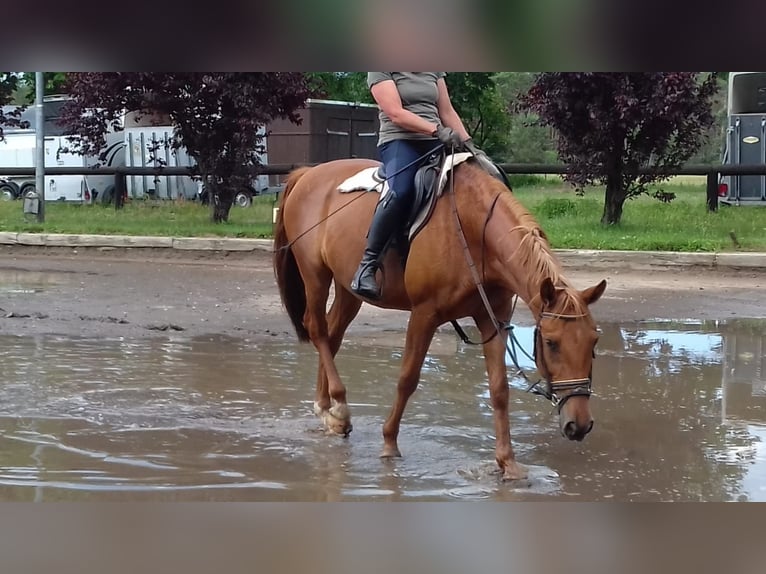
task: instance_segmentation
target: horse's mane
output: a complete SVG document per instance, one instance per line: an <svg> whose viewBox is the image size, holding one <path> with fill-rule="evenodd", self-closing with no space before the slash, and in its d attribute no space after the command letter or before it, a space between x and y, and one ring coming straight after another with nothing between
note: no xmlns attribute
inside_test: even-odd
<svg viewBox="0 0 766 574"><path fill-rule="evenodd" d="M560 292L564 306L563 310L575 313L584 313L586 308L581 299L578 290L574 288L564 276L560 262L551 249L547 236L534 217L518 200L513 194L503 189L499 199L516 221L516 225L509 230L509 234L517 234L521 235L516 249L512 256L519 266L527 271L527 290L532 295L536 294L544 278L549 277Z"/></svg>

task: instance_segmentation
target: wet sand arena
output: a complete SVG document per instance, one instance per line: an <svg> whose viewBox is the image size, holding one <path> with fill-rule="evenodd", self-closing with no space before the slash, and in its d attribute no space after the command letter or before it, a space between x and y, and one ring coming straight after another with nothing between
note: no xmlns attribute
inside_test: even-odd
<svg viewBox="0 0 766 574"><path fill-rule="evenodd" d="M594 370L594 430L582 444L562 439L550 404L525 392L522 379L512 379L511 436L519 461L531 467L529 482L515 485L502 483L494 471L491 413L481 350L460 344L451 329L441 329L428 355L419 389L407 406L400 437L403 460L380 461L381 427L392 402L404 338L402 315L367 313L351 331L337 361L348 390L354 429L348 440L324 435L311 411L316 368L314 348L294 342L285 317L273 309L273 286L258 290L257 297L271 299L250 311L254 314L200 327L193 306L206 306L205 297L219 297L222 311L247 305L226 295L262 280L268 286L267 269L191 266L174 272L196 281L187 289L174 283L178 298L165 297L169 310L158 310L151 281L144 282L144 300L121 306L109 280L130 290L137 269L126 263L103 263L24 260L7 264L0 289L4 320L0 320L0 501L163 500L320 501L332 500L544 500L691 501L766 500L766 374L764 352L766 322L746 319L631 319L631 298L651 287L632 288L615 280L612 295L593 309L603 331ZM517 333L525 347L531 348L531 330L521 317ZM204 283L214 273L222 289L212 294ZM165 280L172 284L174 265L164 264ZM174 316L172 308L187 305L188 313ZM150 276L151 263L140 266ZM157 332L156 325L176 325Z"/></svg>

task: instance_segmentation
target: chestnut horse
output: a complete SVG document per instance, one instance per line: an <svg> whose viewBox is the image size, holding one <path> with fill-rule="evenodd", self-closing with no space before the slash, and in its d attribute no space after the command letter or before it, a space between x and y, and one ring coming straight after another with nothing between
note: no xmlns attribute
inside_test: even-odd
<svg viewBox="0 0 766 574"><path fill-rule="evenodd" d="M497 327L510 323L514 294L525 301L536 321L535 363L558 407L561 432L569 439L581 441L593 426L589 403L592 364L598 334L588 306L598 300L605 290L606 281L582 291L574 288L566 278L539 224L506 187L470 160L456 167L426 226L413 238L405 267L396 249L390 249L383 262L381 299L372 303L378 307L410 311L405 347L395 401L383 428L383 458L400 457L397 441L403 411L418 384L424 359L438 326L467 316L474 320L482 338L494 418L495 458L506 480L525 478L527 469L517 463L511 443L508 408L509 392L506 363L507 330ZM314 408L327 430L347 437L352 428L345 390L334 361L346 330L364 303L348 289L365 247L366 234L379 194L374 192L339 193L340 184L363 169L380 164L372 160L346 159L298 169L289 174L278 212L274 246L274 267L282 301L301 341L313 343L320 356ZM332 284L335 295L329 313L326 308ZM476 261L473 274L468 261Z"/></svg>

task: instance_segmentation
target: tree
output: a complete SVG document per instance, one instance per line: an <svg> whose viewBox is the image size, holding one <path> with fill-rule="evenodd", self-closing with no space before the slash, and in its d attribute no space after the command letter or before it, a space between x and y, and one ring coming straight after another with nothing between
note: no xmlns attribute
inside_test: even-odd
<svg viewBox="0 0 766 574"><path fill-rule="evenodd" d="M84 154L99 154L108 128L121 129L120 123L125 111L136 111L140 116L157 115L167 118L174 127L173 149L184 148L195 159L198 171L209 191L212 221L226 222L235 194L251 182L253 167L259 164L259 152L263 151L261 129L276 117L287 118L298 125L301 121L296 112L312 93L304 74L299 72L244 72L234 73L212 72L165 73L145 72L70 73L65 90L73 99L62 108L62 121L71 135L81 136L73 145L74 150Z"/></svg>
<svg viewBox="0 0 766 574"><path fill-rule="evenodd" d="M460 116L476 144L489 155L499 159L507 157L508 147L508 134L510 126L509 112L498 91L494 78L494 73L480 72L452 72L446 74L446 81L452 103Z"/></svg>
<svg viewBox="0 0 766 574"><path fill-rule="evenodd" d="M452 102L478 146L490 155L504 157L507 153L507 135L509 124L508 112L494 82L493 73L453 72L447 74L446 79ZM367 72L313 72L308 74L320 96L330 99L366 103L375 103L367 84Z"/></svg>
<svg viewBox="0 0 766 574"><path fill-rule="evenodd" d="M536 74L529 72L497 72L494 78L501 101L505 103L510 112L505 159L510 162L521 163L537 163L546 164L557 163L558 159L551 128L546 126L537 125L537 116L519 108L518 104L534 83Z"/></svg>
<svg viewBox="0 0 766 574"><path fill-rule="evenodd" d="M689 161L692 164L720 164L723 159L723 154L725 147L728 122L727 108L728 98L728 72L718 72L718 83L719 89L712 101L713 112L715 120L713 125L708 131L706 141Z"/></svg>
<svg viewBox="0 0 766 574"><path fill-rule="evenodd" d="M307 74L318 97L333 100L361 103L375 103L367 84L367 72L309 72Z"/></svg>
<svg viewBox="0 0 766 574"><path fill-rule="evenodd" d="M23 106L8 110L3 109L4 106L10 106L13 101L15 93L19 84L19 79L16 74L9 72L0 72L0 141L4 140L3 127L28 127L28 123L21 120L20 115L24 108Z"/></svg>
<svg viewBox="0 0 766 574"><path fill-rule="evenodd" d="M61 94L65 92L67 77L67 72L44 72L43 76L45 84L44 91L45 95ZM35 98L36 81L34 72L23 72L19 86L17 99L27 103L33 103Z"/></svg>
<svg viewBox="0 0 766 574"><path fill-rule="evenodd" d="M639 175L638 169L646 166L677 167L690 158L700 147L713 122L712 99L717 90L716 74L712 73L700 81L696 72L640 72L636 73L541 73L523 100L523 107L539 116L540 123L555 128L559 157L570 167L566 178L581 192L586 185L601 183L606 185L602 224L616 224L620 222L625 200L646 193L648 184L667 178L662 176ZM660 199L672 199L659 191L654 195Z"/></svg>

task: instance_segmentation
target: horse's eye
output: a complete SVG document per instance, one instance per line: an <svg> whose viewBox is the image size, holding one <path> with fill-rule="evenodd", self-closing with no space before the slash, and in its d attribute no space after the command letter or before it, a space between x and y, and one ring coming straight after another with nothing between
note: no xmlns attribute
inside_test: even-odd
<svg viewBox="0 0 766 574"><path fill-rule="evenodd" d="M555 341L551 339L545 339L545 342L549 349L553 351L557 351L558 349L558 343Z"/></svg>

